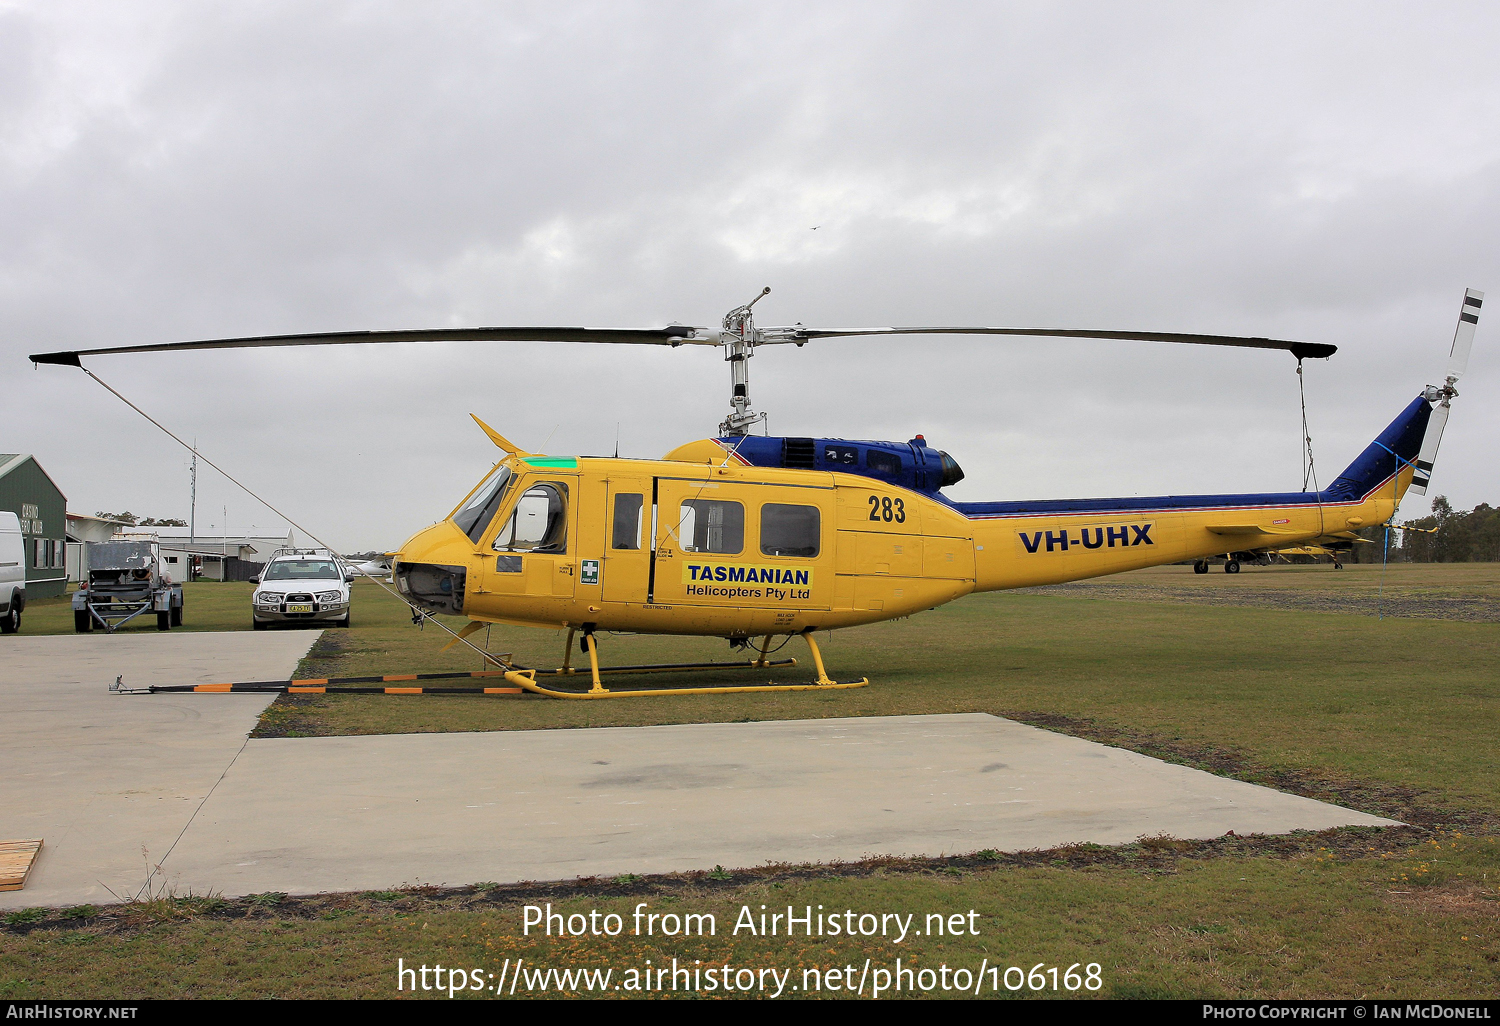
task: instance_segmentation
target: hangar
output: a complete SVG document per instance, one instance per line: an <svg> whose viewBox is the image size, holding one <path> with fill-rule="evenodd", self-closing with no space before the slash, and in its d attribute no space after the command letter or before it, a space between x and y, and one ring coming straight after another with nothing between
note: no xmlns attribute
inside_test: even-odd
<svg viewBox="0 0 1500 1026"><path fill-rule="evenodd" d="M66 497L31 454L0 454L0 511L14 512L20 520L26 557L26 592L29 600L65 594L68 578L66 567Z"/></svg>

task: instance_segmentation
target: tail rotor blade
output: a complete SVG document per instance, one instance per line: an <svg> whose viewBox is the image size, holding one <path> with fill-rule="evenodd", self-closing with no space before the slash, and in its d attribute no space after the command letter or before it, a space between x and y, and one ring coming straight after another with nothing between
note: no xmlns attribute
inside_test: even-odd
<svg viewBox="0 0 1500 1026"><path fill-rule="evenodd" d="M1445 374L1446 384L1442 389L1429 388L1426 395L1430 402L1434 403L1414 470L1410 490L1419 494L1426 494L1442 435L1451 412L1451 399L1458 394L1453 386L1466 370L1475 335L1484 294L1477 290L1467 288Z"/></svg>
<svg viewBox="0 0 1500 1026"><path fill-rule="evenodd" d="M1452 347L1446 372L1447 382L1450 386L1466 372L1484 293L1471 289L1467 289Z"/></svg>
<svg viewBox="0 0 1500 1026"><path fill-rule="evenodd" d="M1419 454L1416 460L1410 490L1418 494L1426 494L1427 489L1442 435L1452 407L1445 402L1433 407Z"/></svg>

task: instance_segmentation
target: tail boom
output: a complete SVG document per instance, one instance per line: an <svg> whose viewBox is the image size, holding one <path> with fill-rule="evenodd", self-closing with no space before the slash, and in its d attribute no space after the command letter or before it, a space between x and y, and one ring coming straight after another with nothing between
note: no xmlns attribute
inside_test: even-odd
<svg viewBox="0 0 1500 1026"><path fill-rule="evenodd" d="M971 522L975 543L976 592L1066 582L1226 553L1347 540L1358 528L1388 521L1414 478L1417 456L1433 409L1428 399L1419 395L1328 488L1315 492L1213 495L950 504Z"/></svg>
<svg viewBox="0 0 1500 1026"><path fill-rule="evenodd" d="M1393 489L1403 490L1410 481L1411 468L1402 468L1393 488L1378 489L1362 499L1320 503L1318 493L1234 496L1239 502L1215 506L1163 502L1162 506L1082 513L1041 513L975 518L976 592L1066 582L1228 553L1274 547L1281 548L1348 537L1360 527L1385 522L1396 508Z"/></svg>

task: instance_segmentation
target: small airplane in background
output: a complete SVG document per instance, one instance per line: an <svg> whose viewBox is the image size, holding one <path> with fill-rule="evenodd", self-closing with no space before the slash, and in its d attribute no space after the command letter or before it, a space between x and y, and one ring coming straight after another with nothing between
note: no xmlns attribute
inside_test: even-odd
<svg viewBox="0 0 1500 1026"><path fill-rule="evenodd" d="M357 575L373 578L384 578L389 579L392 573L392 565L393 557L388 555L357 562L352 562L346 559L345 566L351 572Z"/></svg>

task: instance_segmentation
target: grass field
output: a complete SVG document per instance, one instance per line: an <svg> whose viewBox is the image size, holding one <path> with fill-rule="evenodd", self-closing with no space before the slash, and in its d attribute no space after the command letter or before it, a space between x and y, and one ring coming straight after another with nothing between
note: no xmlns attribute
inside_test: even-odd
<svg viewBox="0 0 1500 1026"><path fill-rule="evenodd" d="M196 582L184 584L183 625L172 630L206 631L251 630L251 598L253 586L246 582ZM69 595L29 601L23 614L20 635L50 635L75 633L70 591ZM119 628L120 633L156 632L156 616L148 611Z"/></svg>
<svg viewBox="0 0 1500 1026"><path fill-rule="evenodd" d="M854 691L581 702L523 698L310 696L278 701L262 719L258 734L284 735L510 729L975 711L1007 716L1401 819L1408 829L1192 842L1147 837L1135 846L817 867L754 867L672 877L315 897L175 898L109 909L41 910L12 914L0 939L0 996L396 996L396 959L500 974L507 958L539 967L642 968L645 959L796 970L788 985L803 985L806 966L932 967L1100 965L1101 996L1404 997L1494 996L1500 981L1500 565L1276 569L1196 576L1177 566L1033 592L979 596L907 620L833 633L822 644L834 677L869 674L872 686ZM415 629L399 605L362 582L350 631L327 631L298 672L313 677L480 668L473 652L437 652L447 636ZM793 905L907 914L978 912L979 936L795 940L728 935L739 907ZM652 909L717 914L715 938L522 937L521 907L549 901L563 912L629 913L643 900ZM728 657L724 642L602 637L606 663ZM247 618L248 586L197 585L215 594L190 593L188 627ZM557 666L562 634L496 628L488 643L530 665ZM804 662L781 677L806 680L805 648L787 648Z"/></svg>

